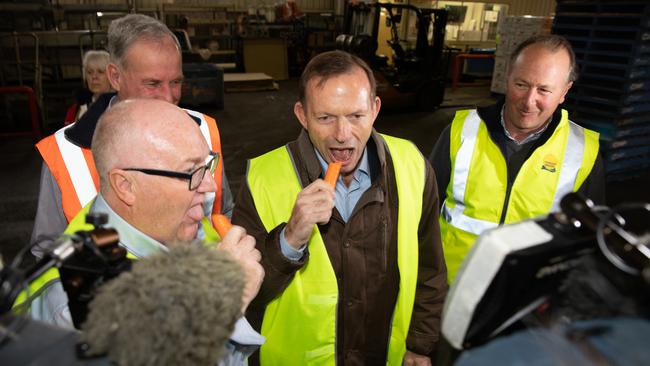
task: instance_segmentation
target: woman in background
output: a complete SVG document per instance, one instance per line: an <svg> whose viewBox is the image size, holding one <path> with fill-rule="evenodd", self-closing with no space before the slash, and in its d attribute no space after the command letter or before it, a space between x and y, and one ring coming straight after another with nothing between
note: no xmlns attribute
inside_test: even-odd
<svg viewBox="0 0 650 366"><path fill-rule="evenodd" d="M89 105L96 100L99 95L109 92L112 90L106 74L106 67L109 62L109 56L108 52L101 50L92 50L85 53L83 60L83 77L87 88L81 89L77 96L77 101L67 111L64 123L66 125L77 121L86 111Z"/></svg>

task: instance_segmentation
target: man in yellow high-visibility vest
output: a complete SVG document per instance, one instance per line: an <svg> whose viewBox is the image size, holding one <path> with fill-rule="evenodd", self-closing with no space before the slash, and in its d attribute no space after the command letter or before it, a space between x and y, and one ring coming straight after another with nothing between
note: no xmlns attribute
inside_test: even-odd
<svg viewBox="0 0 650 366"><path fill-rule="evenodd" d="M342 51L333 51L318 55L309 62L300 80L300 98L293 109L303 129L297 140L250 161L245 184L236 199L233 222L242 226L256 238L267 276L247 316L268 340L260 350L260 362L264 365L411 365L430 365L429 354L438 340L441 309L447 291L446 274L440 241L437 217L438 197L433 170L415 146L408 141L380 134L373 130L373 124L380 108L380 100L375 93L375 80L372 72L363 60ZM341 162L341 174L333 188L322 179L328 163Z"/></svg>
<svg viewBox="0 0 650 366"><path fill-rule="evenodd" d="M601 160L598 155L599 148L598 133L579 126L568 119L568 113L559 107L577 77L575 56L570 44L559 35L533 37L523 42L511 55L507 77L506 99L488 107L457 111L451 125L443 132L430 157L441 191L441 233L450 282L454 279L462 261L478 235L488 229L546 214L558 209L560 200L566 193L578 191L598 203L604 203L604 173Z"/></svg>

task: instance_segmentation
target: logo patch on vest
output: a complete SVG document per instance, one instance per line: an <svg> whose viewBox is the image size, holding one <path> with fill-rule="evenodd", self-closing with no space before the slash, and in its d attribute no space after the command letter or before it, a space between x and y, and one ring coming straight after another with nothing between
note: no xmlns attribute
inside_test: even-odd
<svg viewBox="0 0 650 366"><path fill-rule="evenodd" d="M558 160L554 155L550 154L549 154L544 157L543 162L541 169L544 170L548 171L555 174L558 161Z"/></svg>

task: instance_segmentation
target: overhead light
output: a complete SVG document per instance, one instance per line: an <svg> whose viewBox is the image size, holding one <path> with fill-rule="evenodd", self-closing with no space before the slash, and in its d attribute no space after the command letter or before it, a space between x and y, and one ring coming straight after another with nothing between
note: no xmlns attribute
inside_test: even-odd
<svg viewBox="0 0 650 366"><path fill-rule="evenodd" d="M102 17L103 15L103 13L102 12L98 12L96 13L97 17Z"/></svg>

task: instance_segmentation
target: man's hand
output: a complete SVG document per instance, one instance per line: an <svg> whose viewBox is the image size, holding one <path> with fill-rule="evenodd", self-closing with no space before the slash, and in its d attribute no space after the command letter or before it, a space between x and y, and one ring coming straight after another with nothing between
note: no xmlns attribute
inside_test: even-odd
<svg viewBox="0 0 650 366"><path fill-rule="evenodd" d="M308 241L314 225L327 223L330 219L335 202L335 190L321 179L317 179L301 191L298 195L292 211L291 216L286 226L284 235L287 243L297 250Z"/></svg>
<svg viewBox="0 0 650 366"><path fill-rule="evenodd" d="M255 239L251 236L246 234L245 229L239 226L234 225L228 232L219 244L218 248L231 254L234 259L239 263L243 270L246 277L245 281L245 285L242 296L242 313L244 313L247 307L257 294L264 278L264 270L260 262L261 258L261 254L255 247Z"/></svg>
<svg viewBox="0 0 650 366"><path fill-rule="evenodd" d="M403 363L404 366L430 366L432 365L431 361L429 357L417 354L407 350L404 356Z"/></svg>

